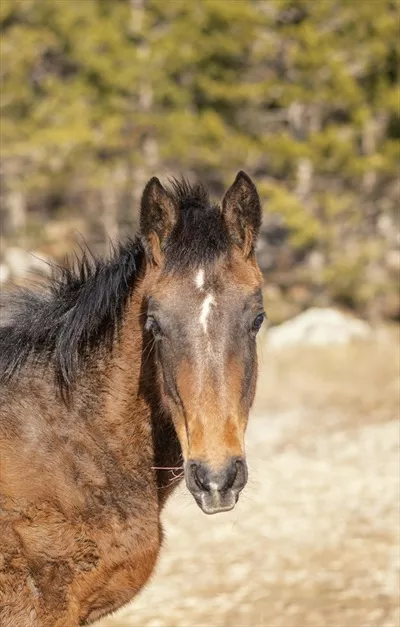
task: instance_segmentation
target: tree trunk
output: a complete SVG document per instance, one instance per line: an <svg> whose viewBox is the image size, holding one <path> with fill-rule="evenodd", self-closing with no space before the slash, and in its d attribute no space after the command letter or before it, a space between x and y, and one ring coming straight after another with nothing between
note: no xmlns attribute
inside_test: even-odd
<svg viewBox="0 0 400 627"><path fill-rule="evenodd" d="M149 67L150 57L150 47L148 39L145 32L145 24L144 20L147 2L146 0L130 0L132 12L132 19L131 28L132 32L137 38L137 48L138 58L142 67L142 77L139 86L137 103L135 108L138 113L145 113L150 111L153 106L153 89L151 83L147 78L152 75ZM159 152L157 138L147 130L141 136L139 148L140 156L140 164L134 165L132 180L132 197L134 212L138 212L139 208L142 191L149 177L156 174L157 166L159 162Z"/></svg>

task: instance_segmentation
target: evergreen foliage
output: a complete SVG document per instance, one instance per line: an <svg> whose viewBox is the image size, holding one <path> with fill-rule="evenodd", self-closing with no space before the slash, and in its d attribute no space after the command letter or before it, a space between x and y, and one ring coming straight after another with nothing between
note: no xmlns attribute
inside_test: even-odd
<svg viewBox="0 0 400 627"><path fill-rule="evenodd" d="M201 179L219 195L240 168L248 172L258 183L265 209L266 238L277 228L286 231L295 269L293 281L302 277L328 290L333 299L363 308L396 289L397 276L386 264L387 252L400 245L396 234L400 121L399 112L400 91L397 74L399 50L399 7L396 0L365 1L357 0L172 0L2 0L0 4L1 50L1 197L4 234L9 241L21 227L37 237L40 229L29 230L35 223L76 212L87 217L87 223L95 228L102 219L122 232L134 222L143 183L152 175L184 174ZM310 254L317 251L324 269L318 275L307 265ZM16 198L27 220L15 224ZM279 270L279 258L264 263L271 272Z"/></svg>

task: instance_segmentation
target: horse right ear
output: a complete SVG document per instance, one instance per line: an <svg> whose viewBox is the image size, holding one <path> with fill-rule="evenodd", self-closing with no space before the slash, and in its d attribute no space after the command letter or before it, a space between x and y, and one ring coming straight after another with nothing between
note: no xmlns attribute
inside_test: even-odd
<svg viewBox="0 0 400 627"><path fill-rule="evenodd" d="M175 216L175 210L173 202L169 194L164 188L157 177L153 177L149 181L146 186L142 195L140 217L140 229L147 253L151 261L158 265L162 262L162 244L172 228Z"/></svg>

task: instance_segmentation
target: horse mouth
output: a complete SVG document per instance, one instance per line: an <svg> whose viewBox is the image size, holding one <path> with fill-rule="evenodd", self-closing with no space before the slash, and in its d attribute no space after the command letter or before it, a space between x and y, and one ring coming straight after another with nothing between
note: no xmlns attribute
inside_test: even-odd
<svg viewBox="0 0 400 627"><path fill-rule="evenodd" d="M208 491L204 491L193 494L196 503L205 514L210 515L232 510L235 506L239 498L239 494L233 490L230 490L223 492L216 490L212 490Z"/></svg>

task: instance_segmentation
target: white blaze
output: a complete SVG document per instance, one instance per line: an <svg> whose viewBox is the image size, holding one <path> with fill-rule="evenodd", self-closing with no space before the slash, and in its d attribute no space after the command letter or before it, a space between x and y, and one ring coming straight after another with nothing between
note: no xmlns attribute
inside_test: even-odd
<svg viewBox="0 0 400 627"><path fill-rule="evenodd" d="M197 274L195 278L195 283L198 289L202 290L204 283L204 269L200 269Z"/></svg>
<svg viewBox="0 0 400 627"><path fill-rule="evenodd" d="M215 305L215 301L213 296L212 294L208 294L205 298L202 304L201 309L200 322L203 328L205 334L207 330L208 319L212 305Z"/></svg>
<svg viewBox="0 0 400 627"><path fill-rule="evenodd" d="M215 305L215 301L213 295L210 293L205 296L205 297L201 306L201 311L199 320L205 334L207 331L208 319L212 305ZM194 280L195 284L199 291L204 293L205 273L204 268L200 268L197 273Z"/></svg>

